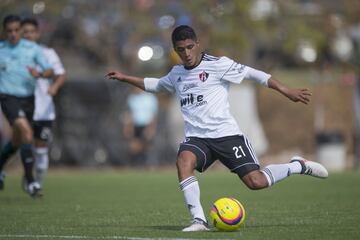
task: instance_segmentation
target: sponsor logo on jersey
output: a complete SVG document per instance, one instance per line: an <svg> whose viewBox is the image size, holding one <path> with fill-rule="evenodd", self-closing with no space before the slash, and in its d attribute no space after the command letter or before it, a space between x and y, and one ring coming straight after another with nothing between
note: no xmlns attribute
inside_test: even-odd
<svg viewBox="0 0 360 240"><path fill-rule="evenodd" d="M203 95L199 95L197 96L193 94L188 94L187 97L181 99L180 102L181 107L190 105L201 106L208 103L206 102L208 101L204 101L204 97Z"/></svg>
<svg viewBox="0 0 360 240"><path fill-rule="evenodd" d="M199 74L199 79L203 82L204 82L208 79L209 75L210 74L204 71L203 72Z"/></svg>
<svg viewBox="0 0 360 240"><path fill-rule="evenodd" d="M191 84L185 84L183 87L182 91L185 92L190 89L193 88L198 87L198 85L194 83L189 83Z"/></svg>

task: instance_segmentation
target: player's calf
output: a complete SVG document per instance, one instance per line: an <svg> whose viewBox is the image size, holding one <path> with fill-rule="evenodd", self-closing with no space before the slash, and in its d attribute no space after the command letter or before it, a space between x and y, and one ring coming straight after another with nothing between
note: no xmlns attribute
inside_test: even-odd
<svg viewBox="0 0 360 240"><path fill-rule="evenodd" d="M253 190L257 190L262 189L268 187L268 183L266 178L262 172L258 170L255 170L250 172L241 178L247 187Z"/></svg>
<svg viewBox="0 0 360 240"><path fill-rule="evenodd" d="M182 151L179 155L176 162L176 168L177 166L179 180L181 181L193 175L194 170L196 165L196 157L192 152L186 151Z"/></svg>

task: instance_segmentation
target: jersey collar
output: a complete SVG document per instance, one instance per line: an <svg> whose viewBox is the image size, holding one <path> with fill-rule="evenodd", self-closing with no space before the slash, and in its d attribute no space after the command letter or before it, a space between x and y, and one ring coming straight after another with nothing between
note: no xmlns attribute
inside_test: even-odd
<svg viewBox="0 0 360 240"><path fill-rule="evenodd" d="M198 66L199 66L203 59L205 54L203 51L201 54L201 59L198 64L193 66L189 67L184 66L185 69L187 70L191 70L197 67Z"/></svg>

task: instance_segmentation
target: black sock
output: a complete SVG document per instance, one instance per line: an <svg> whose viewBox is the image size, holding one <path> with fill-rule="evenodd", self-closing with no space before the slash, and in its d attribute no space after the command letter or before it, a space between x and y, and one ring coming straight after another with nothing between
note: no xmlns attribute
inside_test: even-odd
<svg viewBox="0 0 360 240"><path fill-rule="evenodd" d="M25 173L25 177L27 181L27 183L30 183L34 181L33 173L34 159L33 155L32 146L31 144L22 144L20 148L21 158L24 168Z"/></svg>
<svg viewBox="0 0 360 240"><path fill-rule="evenodd" d="M11 156L12 155L18 150L18 147L13 145L11 142L8 142L2 149L0 155L0 171L2 171L4 166L7 161Z"/></svg>

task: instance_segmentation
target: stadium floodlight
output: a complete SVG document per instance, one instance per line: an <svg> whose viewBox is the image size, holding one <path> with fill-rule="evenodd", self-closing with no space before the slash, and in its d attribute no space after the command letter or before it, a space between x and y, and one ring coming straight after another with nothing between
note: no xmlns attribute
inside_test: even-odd
<svg viewBox="0 0 360 240"><path fill-rule="evenodd" d="M149 46L142 46L138 51L138 58L142 61L146 61L150 60L153 56L154 52L153 49Z"/></svg>
<svg viewBox="0 0 360 240"><path fill-rule="evenodd" d="M253 20L257 21L258 20L263 20L267 19L273 15L277 15L278 13L278 7L276 2L272 0L257 0L252 2L252 5L250 9L250 15L252 19Z"/></svg>
<svg viewBox="0 0 360 240"><path fill-rule="evenodd" d="M158 25L160 29L168 29L172 27L173 25L174 27L175 22L175 18L173 16L169 15L163 15L165 16L161 16L158 21Z"/></svg>
<svg viewBox="0 0 360 240"><path fill-rule="evenodd" d="M298 51L299 55L303 61L310 63L315 62L317 58L317 54L316 50L310 42L306 41L302 41L299 45L298 47Z"/></svg>
<svg viewBox="0 0 360 240"><path fill-rule="evenodd" d="M35 2L33 6L33 13L36 14L40 14L45 11L46 6L45 3L46 2L40 1L36 2Z"/></svg>
<svg viewBox="0 0 360 240"><path fill-rule="evenodd" d="M354 48L350 37L344 33L338 33L334 40L333 39L332 45L331 47L333 52L341 61L345 62L350 60L351 59Z"/></svg>

